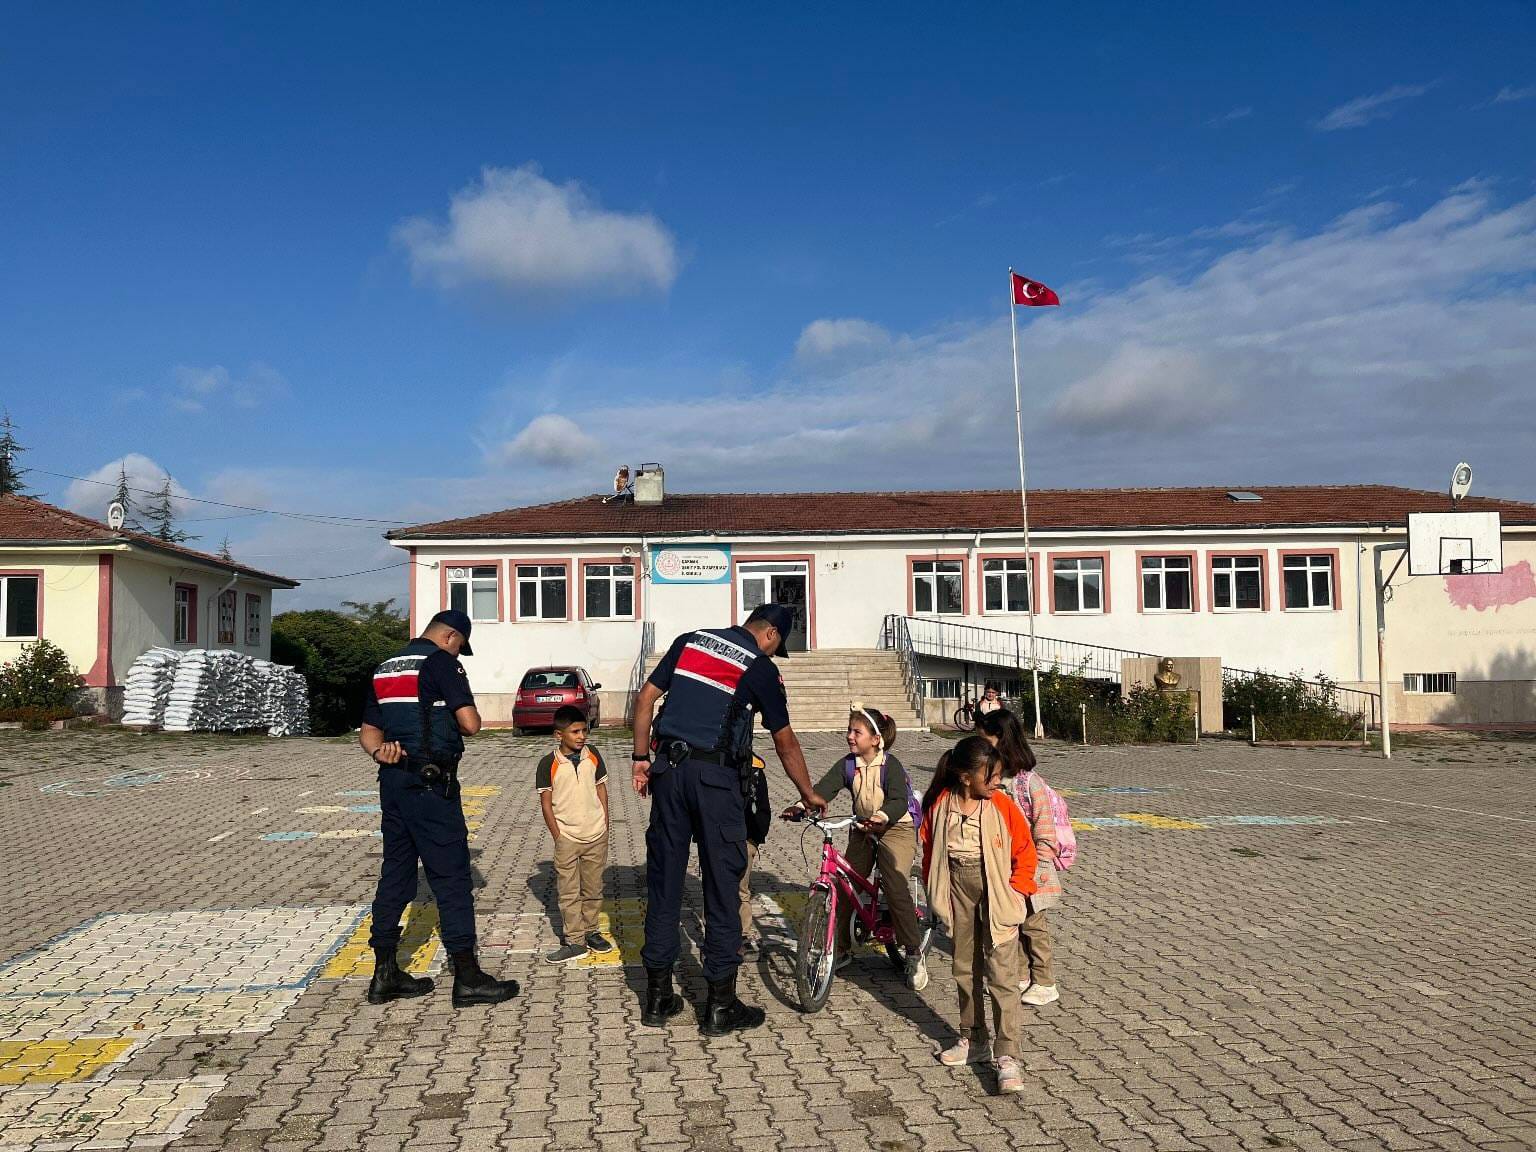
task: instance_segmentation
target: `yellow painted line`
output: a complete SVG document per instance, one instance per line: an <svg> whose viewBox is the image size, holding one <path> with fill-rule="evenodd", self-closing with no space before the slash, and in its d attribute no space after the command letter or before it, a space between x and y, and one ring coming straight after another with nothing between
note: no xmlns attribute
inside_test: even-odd
<svg viewBox="0 0 1536 1152"><path fill-rule="evenodd" d="M808 890L774 893L773 900L782 914L789 936L796 940L804 918L805 908L809 898ZM855 943L855 951L862 951L884 953L884 946L870 940L861 946ZM839 903L843 900L843 896L839 894Z"/></svg>
<svg viewBox="0 0 1536 1152"><path fill-rule="evenodd" d="M599 930L619 945L615 950L600 954L591 953L571 963L572 968L607 968L641 964L640 953L644 943L645 900L637 898L607 901L599 915Z"/></svg>
<svg viewBox="0 0 1536 1152"><path fill-rule="evenodd" d="M1115 813L1116 818L1130 820L1147 827L1162 830L1204 830L1206 826L1199 823L1167 817L1152 813Z"/></svg>
<svg viewBox="0 0 1536 1152"><path fill-rule="evenodd" d="M490 798L500 794L502 790L500 786L482 785L461 787L461 794L466 797L473 798Z"/></svg>
<svg viewBox="0 0 1536 1152"><path fill-rule="evenodd" d="M88 1079L101 1069L117 1061L134 1044L130 1038L86 1038L72 1040L0 1041L0 1085L73 1083Z"/></svg>
<svg viewBox="0 0 1536 1152"><path fill-rule="evenodd" d="M425 975L435 961L441 945L438 934L439 918L435 903L414 903L406 909L404 928L398 952L409 957L402 966L413 975ZM372 976L374 964L369 940L372 924L370 915L365 915L349 939L326 964L321 973L321 979L367 978Z"/></svg>

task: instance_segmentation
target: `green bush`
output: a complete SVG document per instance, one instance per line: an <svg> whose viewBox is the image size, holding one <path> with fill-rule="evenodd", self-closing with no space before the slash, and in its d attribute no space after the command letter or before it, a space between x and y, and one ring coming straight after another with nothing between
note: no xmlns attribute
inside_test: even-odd
<svg viewBox="0 0 1536 1152"><path fill-rule="evenodd" d="M1224 727L1230 732L1247 735L1253 730L1249 718L1256 718L1261 738L1276 740L1343 740L1361 733L1361 715L1340 706L1337 697L1337 684L1320 673L1314 680L1307 680L1299 673L1287 677L1264 673L1243 677L1229 677L1224 685Z"/></svg>
<svg viewBox="0 0 1536 1152"><path fill-rule="evenodd" d="M0 709L0 723L19 723L23 729L33 731L44 730L53 722L72 718L77 714L72 707L51 708L32 705Z"/></svg>
<svg viewBox="0 0 1536 1152"><path fill-rule="evenodd" d="M360 722L370 678L377 665L400 649L402 643L389 633L330 609L280 613L272 621L272 660L293 666L305 676L310 693L310 730L317 735L334 735L355 729Z"/></svg>
<svg viewBox="0 0 1536 1152"><path fill-rule="evenodd" d="M1041 718L1048 737L1078 742L1082 739L1085 708L1088 742L1098 744L1141 742L1176 742L1193 739L1194 732L1191 697L1181 693L1163 693L1149 687L1138 687L1123 695L1117 683L1085 676L1086 665L1073 674L1055 666L1040 674ZM1020 716L1033 716L1034 704L1032 690L1028 688L1009 705Z"/></svg>
<svg viewBox="0 0 1536 1152"><path fill-rule="evenodd" d="M83 680L64 652L45 638L23 646L18 657L0 667L0 709L39 709L45 711L62 711L65 716L74 714L73 707L79 696Z"/></svg>

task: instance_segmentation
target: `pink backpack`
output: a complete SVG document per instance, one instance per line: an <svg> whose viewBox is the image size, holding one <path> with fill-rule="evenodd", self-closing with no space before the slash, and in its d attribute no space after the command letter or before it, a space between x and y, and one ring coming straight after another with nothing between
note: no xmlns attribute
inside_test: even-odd
<svg viewBox="0 0 1536 1152"><path fill-rule="evenodd" d="M1012 783L1015 798L1032 824L1035 817L1028 779L1034 774L1047 795L1056 836L1057 856L1055 867L1059 870L1069 869L1077 858L1077 842L1065 799L1032 771L1016 776Z"/></svg>

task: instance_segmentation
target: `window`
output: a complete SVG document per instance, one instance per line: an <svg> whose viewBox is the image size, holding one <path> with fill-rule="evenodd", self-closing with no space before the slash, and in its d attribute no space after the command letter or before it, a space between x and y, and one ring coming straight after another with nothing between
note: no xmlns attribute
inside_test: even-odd
<svg viewBox="0 0 1536 1152"><path fill-rule="evenodd" d="M1053 579L1053 610L1059 613L1099 613L1104 611L1103 597L1104 561L1101 557L1055 558L1052 563Z"/></svg>
<svg viewBox="0 0 1536 1152"><path fill-rule="evenodd" d="M961 680L957 678L936 678L920 680L923 697L931 699L959 699L961 695Z"/></svg>
<svg viewBox="0 0 1536 1152"><path fill-rule="evenodd" d="M1405 673L1403 677L1404 692L1412 694L1455 694L1457 690L1456 672L1448 673Z"/></svg>
<svg viewBox="0 0 1536 1152"><path fill-rule="evenodd" d="M635 614L635 566L629 563L615 564L585 564L583 574L585 616L590 619L632 619Z"/></svg>
<svg viewBox="0 0 1536 1152"><path fill-rule="evenodd" d="M196 615L197 591L194 585L176 584L174 593L173 642L192 644L197 643Z"/></svg>
<svg viewBox="0 0 1536 1152"><path fill-rule="evenodd" d="M988 613L1026 613L1030 611L1030 562L1023 558L983 559L983 612Z"/></svg>
<svg viewBox="0 0 1536 1152"><path fill-rule="evenodd" d="M577 688L582 686L577 670L567 669L546 669L527 672L519 686L519 690L529 690L553 688Z"/></svg>
<svg viewBox="0 0 1536 1152"><path fill-rule="evenodd" d="M1261 611L1263 607L1263 558L1259 556L1212 556L1209 561L1212 572L1212 610L1235 611Z"/></svg>
<svg viewBox="0 0 1536 1152"><path fill-rule="evenodd" d="M1172 611L1191 611L1193 607L1192 556L1143 556L1141 560L1142 609L1149 612Z"/></svg>
<svg viewBox="0 0 1536 1152"><path fill-rule="evenodd" d="M498 585L499 566L493 564L481 566L451 566L447 572L448 608L466 613L472 621L498 621L500 616Z"/></svg>
<svg viewBox="0 0 1536 1152"><path fill-rule="evenodd" d="M220 592L217 607L218 622L217 633L217 643L233 645L235 641L237 594L233 589Z"/></svg>
<svg viewBox="0 0 1536 1152"><path fill-rule="evenodd" d="M911 562L913 587L912 592L914 614L964 614L963 575L963 562L959 560L917 560Z"/></svg>
<svg viewBox="0 0 1536 1152"><path fill-rule="evenodd" d="M3 623L3 639L38 639L39 622L40 584L39 576L0 576L0 619Z"/></svg>
<svg viewBox="0 0 1536 1152"><path fill-rule="evenodd" d="M1283 560L1283 578L1286 609L1328 609L1333 607L1333 556L1329 554L1300 554L1285 556Z"/></svg>
<svg viewBox="0 0 1536 1152"><path fill-rule="evenodd" d="M245 615L245 642L247 646L259 646L261 642L261 598L259 594L246 593L245 602L246 606Z"/></svg>
<svg viewBox="0 0 1536 1152"><path fill-rule="evenodd" d="M518 619L567 620L567 590L568 570L566 564L517 565Z"/></svg>

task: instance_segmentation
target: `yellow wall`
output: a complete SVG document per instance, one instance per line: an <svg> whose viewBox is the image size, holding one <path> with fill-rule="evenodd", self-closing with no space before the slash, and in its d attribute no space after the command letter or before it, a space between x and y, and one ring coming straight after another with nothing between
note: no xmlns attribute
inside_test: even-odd
<svg viewBox="0 0 1536 1152"><path fill-rule="evenodd" d="M44 638L61 648L81 675L85 675L96 661L98 628L98 557L96 553L34 552L0 549L0 572L42 570L41 625ZM9 662L18 656L25 641L0 639L0 663Z"/></svg>
<svg viewBox="0 0 1536 1152"><path fill-rule="evenodd" d="M178 565L175 561L148 560L119 553L114 561L113 660L117 681L121 684L134 660L151 647L159 646L184 650L225 647L260 659L270 658L271 588L240 580L232 586L237 595L234 644L217 643L215 600L228 581L228 575L202 569ZM197 586L197 644L173 644L174 588L179 582ZM259 594L262 604L260 643L248 647L245 642L245 594Z"/></svg>

